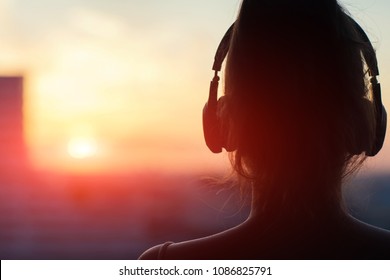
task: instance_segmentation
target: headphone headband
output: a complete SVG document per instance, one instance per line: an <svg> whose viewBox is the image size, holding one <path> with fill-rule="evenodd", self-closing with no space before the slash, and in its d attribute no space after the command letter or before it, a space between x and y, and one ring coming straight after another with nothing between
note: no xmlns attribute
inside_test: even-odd
<svg viewBox="0 0 390 280"><path fill-rule="evenodd" d="M366 63L367 63L370 77L374 77L379 75L379 71L377 59L375 53L376 53L372 44L367 35L364 31L362 27L353 19L349 16L348 17L350 21L351 21L355 28L355 29L359 34L363 41L367 44L366 46L368 49L368 51L362 51L363 56Z"/></svg>
<svg viewBox="0 0 390 280"><path fill-rule="evenodd" d="M379 69L377 60L374 48L372 44L367 35L361 26L351 17L347 15L348 19L351 21L354 26L355 30L356 30L368 49L368 51L361 50L365 61L367 63L370 76L371 77L379 76ZM230 42L235 24L235 21L229 28L226 32L218 46L214 59L212 70L217 71L221 71L222 65L226 57L229 50Z"/></svg>
<svg viewBox="0 0 390 280"><path fill-rule="evenodd" d="M229 28L222 39L217 49L217 51L214 58L214 63L212 69L213 70L218 72L221 71L222 65L223 62L226 57L229 50L230 42L230 40L232 36L233 30L235 23L233 23Z"/></svg>

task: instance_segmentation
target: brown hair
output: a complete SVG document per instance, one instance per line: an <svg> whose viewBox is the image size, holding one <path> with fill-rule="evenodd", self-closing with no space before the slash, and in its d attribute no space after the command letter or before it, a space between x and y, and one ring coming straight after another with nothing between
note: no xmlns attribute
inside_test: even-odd
<svg viewBox="0 0 390 280"><path fill-rule="evenodd" d="M297 193L306 192L339 197L342 179L359 168L365 158L362 147L367 147L372 140L375 122L373 109L370 105L361 51L365 46L345 12L335 0L314 1L310 0L243 0L230 45L225 71L225 85L226 107L224 121L229 130L229 141L237 145L237 150L230 155L234 170L247 181L254 182L258 185L277 186L293 185L304 189L284 189L284 191Z"/></svg>

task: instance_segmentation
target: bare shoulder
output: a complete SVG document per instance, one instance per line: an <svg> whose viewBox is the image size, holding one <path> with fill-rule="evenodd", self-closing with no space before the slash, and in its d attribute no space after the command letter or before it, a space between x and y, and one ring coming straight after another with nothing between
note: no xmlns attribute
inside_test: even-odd
<svg viewBox="0 0 390 280"><path fill-rule="evenodd" d="M242 241L237 234L237 228L233 228L228 230L208 236L190 240L171 244L164 250L164 259L177 260L179 259L184 260L196 260L227 259L236 259L240 258L241 254L238 250L234 250L239 242L240 251L248 252L248 248ZM156 254L156 248L152 248L153 252L150 254Z"/></svg>
<svg viewBox="0 0 390 280"><path fill-rule="evenodd" d="M163 244L161 244L150 248L143 253L142 253L138 259L139 260L157 260L158 258L160 249Z"/></svg>
<svg viewBox="0 0 390 280"><path fill-rule="evenodd" d="M175 243L172 242L170 241L159 245L154 246L147 250L143 253L141 255L138 259L141 260L149 260L166 259L166 252L169 246Z"/></svg>
<svg viewBox="0 0 390 280"><path fill-rule="evenodd" d="M324 225L313 233L306 230L299 231L298 239L286 235L285 230L277 231L267 235L263 234L262 237L251 228L237 227L217 234L197 239L176 243L169 242L152 247L143 253L138 259L143 260L167 259L174 260L180 259L187 260L222 259L390 259L390 231L375 227L349 216L337 224L332 223ZM303 242L294 242L298 240Z"/></svg>
<svg viewBox="0 0 390 280"><path fill-rule="evenodd" d="M224 235L228 235L225 232L201 238L189 240L177 243L169 242L164 243L153 247L145 251L138 259L141 260L154 260L161 259L176 260L180 259L185 260L191 260L218 259L223 259L227 257L227 248L226 244L231 244Z"/></svg>
<svg viewBox="0 0 390 280"><path fill-rule="evenodd" d="M345 240L345 243L350 244L351 248L354 251L356 258L363 259L390 259L390 231L367 224L361 221L351 217L349 225L348 234Z"/></svg>
<svg viewBox="0 0 390 280"><path fill-rule="evenodd" d="M195 239L173 244L167 251L166 258L169 259L195 260L216 259L221 258L216 256L221 251L218 245L218 240L212 237L204 237L206 238Z"/></svg>
<svg viewBox="0 0 390 280"><path fill-rule="evenodd" d="M363 222L355 218L351 217L350 221L352 226L351 229L357 232L358 233L357 237L362 237L368 242L376 241L373 243L377 244L381 243L381 246L390 246L390 231L385 229L379 228Z"/></svg>

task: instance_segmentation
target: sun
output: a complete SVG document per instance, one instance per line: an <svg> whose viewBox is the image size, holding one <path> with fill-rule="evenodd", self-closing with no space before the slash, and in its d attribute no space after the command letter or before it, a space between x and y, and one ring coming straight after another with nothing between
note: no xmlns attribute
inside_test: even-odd
<svg viewBox="0 0 390 280"><path fill-rule="evenodd" d="M72 157L78 159L82 159L94 156L95 155L97 151L97 147L96 142L93 138L81 137L74 137L69 140L68 145L68 154Z"/></svg>

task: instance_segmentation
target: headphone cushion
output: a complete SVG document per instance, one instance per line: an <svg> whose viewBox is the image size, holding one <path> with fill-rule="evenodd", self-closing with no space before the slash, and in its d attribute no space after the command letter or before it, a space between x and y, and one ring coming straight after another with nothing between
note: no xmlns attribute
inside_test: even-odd
<svg viewBox="0 0 390 280"><path fill-rule="evenodd" d="M380 151L383 146L385 138L387 126L387 113L385 108L382 104L381 112L379 114L376 127L376 133L375 137L374 146L371 153L370 152L370 156L374 156L375 155Z"/></svg>
<svg viewBox="0 0 390 280"><path fill-rule="evenodd" d="M217 106L207 102L203 109L203 128L204 136L206 144L210 150L214 153L218 153L222 152L223 142L221 136L221 126L217 114Z"/></svg>

